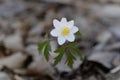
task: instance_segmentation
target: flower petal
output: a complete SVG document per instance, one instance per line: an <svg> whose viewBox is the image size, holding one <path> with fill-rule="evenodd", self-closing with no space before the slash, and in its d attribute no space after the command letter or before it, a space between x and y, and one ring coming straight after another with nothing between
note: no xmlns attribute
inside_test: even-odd
<svg viewBox="0 0 120 80"><path fill-rule="evenodd" d="M68 27L70 27L74 25L74 20L72 20L67 23L68 25Z"/></svg>
<svg viewBox="0 0 120 80"><path fill-rule="evenodd" d="M62 18L61 21L61 22L65 22L66 24L67 20L66 18Z"/></svg>
<svg viewBox="0 0 120 80"><path fill-rule="evenodd" d="M71 28L71 33L75 33L79 30L78 27L74 26Z"/></svg>
<svg viewBox="0 0 120 80"><path fill-rule="evenodd" d="M61 26L61 22L60 22L56 19L54 19L53 22L54 27L56 28L60 28Z"/></svg>
<svg viewBox="0 0 120 80"><path fill-rule="evenodd" d="M65 38L63 37L58 37L58 44L61 45L65 43Z"/></svg>
<svg viewBox="0 0 120 80"><path fill-rule="evenodd" d="M57 29L53 29L50 33L52 36L56 37L60 34L59 33Z"/></svg>
<svg viewBox="0 0 120 80"><path fill-rule="evenodd" d="M75 38L74 34L70 34L70 35L66 37L67 40L71 42L72 42L76 39Z"/></svg>

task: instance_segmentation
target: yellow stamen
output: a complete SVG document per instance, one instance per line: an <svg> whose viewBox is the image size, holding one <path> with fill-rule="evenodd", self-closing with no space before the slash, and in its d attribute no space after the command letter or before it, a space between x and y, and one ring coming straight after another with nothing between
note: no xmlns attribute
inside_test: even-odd
<svg viewBox="0 0 120 80"><path fill-rule="evenodd" d="M63 27L61 31L61 35L63 36L67 36L70 32L70 29L67 27Z"/></svg>

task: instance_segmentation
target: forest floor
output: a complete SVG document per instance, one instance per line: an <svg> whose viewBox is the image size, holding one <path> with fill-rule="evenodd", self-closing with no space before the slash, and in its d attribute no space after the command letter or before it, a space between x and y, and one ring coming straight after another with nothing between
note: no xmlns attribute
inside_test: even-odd
<svg viewBox="0 0 120 80"><path fill-rule="evenodd" d="M120 0L0 0L0 80L120 80L120 44ZM38 46L37 48L38 43L39 43L44 40L45 34L48 33L49 35L50 30L53 29L53 19L58 19L59 21L62 17L66 17L69 20L74 20L77 27L79 27L80 32L83 34L83 38L77 40L79 44L79 48L84 56L84 60L82 61L77 60L74 64L73 69L69 69L67 65L64 64L64 58L56 67L52 67L49 62L45 60L43 55L38 52ZM50 43L53 49L58 48L58 44L54 41ZM55 56L55 53L51 53L52 56Z"/></svg>

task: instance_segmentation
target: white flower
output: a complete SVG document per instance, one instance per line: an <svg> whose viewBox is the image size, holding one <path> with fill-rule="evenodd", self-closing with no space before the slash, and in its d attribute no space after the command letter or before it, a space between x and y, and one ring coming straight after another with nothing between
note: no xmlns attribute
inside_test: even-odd
<svg viewBox="0 0 120 80"><path fill-rule="evenodd" d="M59 21L56 19L53 20L53 24L55 28L50 32L51 35L55 37L58 37L58 44L60 45L64 44L67 39L69 42L73 42L75 39L75 37L74 32L75 34L78 30L78 27L74 26L74 21L72 20L68 22L67 22L66 18L62 18L61 21Z"/></svg>

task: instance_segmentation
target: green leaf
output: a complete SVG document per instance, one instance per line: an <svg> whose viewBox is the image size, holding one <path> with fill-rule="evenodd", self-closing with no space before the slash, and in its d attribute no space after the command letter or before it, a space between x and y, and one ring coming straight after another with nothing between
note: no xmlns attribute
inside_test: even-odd
<svg viewBox="0 0 120 80"><path fill-rule="evenodd" d="M79 31L74 34L81 37L82 35L80 31Z"/></svg>
<svg viewBox="0 0 120 80"><path fill-rule="evenodd" d="M49 60L49 57L50 53L49 53L51 50L51 48L48 42L45 46L44 51L44 55L47 61Z"/></svg>
<svg viewBox="0 0 120 80"><path fill-rule="evenodd" d="M85 39L88 38L79 31L74 34L77 36L79 36L83 39Z"/></svg>
<svg viewBox="0 0 120 80"><path fill-rule="evenodd" d="M70 50L67 50L66 54L67 56L67 60L66 61L67 65L71 68L73 68L74 59L75 61L76 59L72 54Z"/></svg>
<svg viewBox="0 0 120 80"><path fill-rule="evenodd" d="M53 66L55 66L59 63L57 62L60 62L62 58L64 53L59 53L59 55L54 58L54 62Z"/></svg>
<svg viewBox="0 0 120 80"><path fill-rule="evenodd" d="M83 57L82 54L80 50L72 46L68 47L74 52L79 55L81 61L82 59L83 61Z"/></svg>
<svg viewBox="0 0 120 80"><path fill-rule="evenodd" d="M41 52L45 46L46 44L46 42L41 42L43 43L39 43L38 46L38 51Z"/></svg>
<svg viewBox="0 0 120 80"><path fill-rule="evenodd" d="M77 43L75 42L72 43L67 46L70 47L76 47L77 45Z"/></svg>
<svg viewBox="0 0 120 80"><path fill-rule="evenodd" d="M49 38L47 33L45 36L45 37L46 42Z"/></svg>
<svg viewBox="0 0 120 80"><path fill-rule="evenodd" d="M53 66L55 66L59 63L57 62L60 62L65 52L66 47L64 46L63 46L59 48L54 51L55 53L59 53L59 55L54 58L54 61Z"/></svg>
<svg viewBox="0 0 120 80"><path fill-rule="evenodd" d="M54 51L56 53L64 53L64 51L66 48L66 46L63 46L59 48Z"/></svg>

